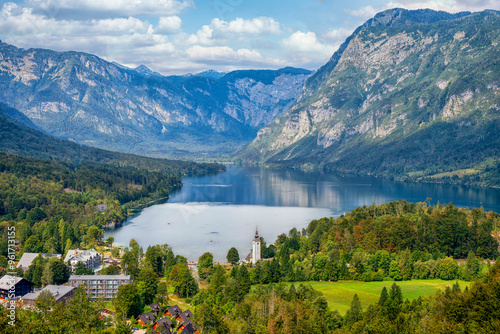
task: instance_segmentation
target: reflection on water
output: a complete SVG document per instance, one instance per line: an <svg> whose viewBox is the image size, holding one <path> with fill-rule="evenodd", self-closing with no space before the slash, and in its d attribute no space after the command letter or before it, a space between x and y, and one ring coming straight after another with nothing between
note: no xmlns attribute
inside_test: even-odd
<svg viewBox="0 0 500 334"><path fill-rule="evenodd" d="M260 233L269 242L274 242L276 236L295 227L299 228L306 227L310 220L326 216L338 215L362 205L380 204L394 200L405 199L410 202L425 201L427 197L432 198L432 203L453 203L458 206L475 207L483 207L487 210L500 211L500 190L476 188L452 185L421 184L405 183L370 177L332 175L318 172L312 173L290 170L272 170L255 167L238 167L230 166L226 172L219 175L184 179L182 189L171 196L168 203L154 206L144 210L138 215L128 220L123 227L106 233L106 237L111 234L118 243L126 245L134 237L145 249L148 245L168 243L175 252L194 260L207 251L213 252L216 260L224 261L229 248L234 246L240 251L240 257L245 257L249 251L255 227L259 226Z"/></svg>

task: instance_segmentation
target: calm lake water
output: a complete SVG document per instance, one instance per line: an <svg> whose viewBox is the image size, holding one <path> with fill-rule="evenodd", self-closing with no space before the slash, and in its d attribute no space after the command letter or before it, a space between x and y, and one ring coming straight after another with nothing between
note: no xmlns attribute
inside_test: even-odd
<svg viewBox="0 0 500 334"><path fill-rule="evenodd" d="M138 215L131 217L119 228L107 231L104 237L113 236L117 244L127 245L132 238L136 239L145 250L148 245L169 244L176 253L195 261L205 252L212 252L216 261L224 262L228 249L236 246L242 259L250 252L252 239L257 226L261 235L269 243L273 243L279 234L284 233L295 227L300 230L306 227L311 220L329 216L337 216L362 205L380 204L399 199L405 199L410 202L425 201L427 197L432 198L432 204L453 202L456 206L478 208L500 212L500 189L488 189L451 185L405 183L371 177L351 176L342 176L318 172L311 173L287 170L272 170L255 167L244 167L228 166L227 172L212 176L183 179L183 188L170 196L168 203L151 206L143 210Z"/></svg>

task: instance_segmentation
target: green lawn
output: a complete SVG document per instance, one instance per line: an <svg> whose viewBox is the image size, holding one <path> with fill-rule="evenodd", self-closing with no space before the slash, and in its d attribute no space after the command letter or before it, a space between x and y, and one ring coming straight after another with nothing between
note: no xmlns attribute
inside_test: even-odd
<svg viewBox="0 0 500 334"><path fill-rule="evenodd" d="M365 311L369 304L377 303L384 285L388 290L394 282L393 281L373 282L347 281L341 281L339 282L306 282L306 284L311 284L314 289L321 291L328 301L329 305L332 310L338 310L343 316L349 308L354 294L357 294ZM408 299L412 300L425 295L430 295L439 289L444 290L446 286L452 286L456 281L430 280L412 280L410 281L402 281L396 282L401 288L404 299ZM458 281L462 290L471 283L470 282Z"/></svg>

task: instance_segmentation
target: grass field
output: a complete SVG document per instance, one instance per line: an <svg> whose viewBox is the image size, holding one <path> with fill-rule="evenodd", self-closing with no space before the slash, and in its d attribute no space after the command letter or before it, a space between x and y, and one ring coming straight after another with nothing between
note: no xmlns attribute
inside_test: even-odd
<svg viewBox="0 0 500 334"><path fill-rule="evenodd" d="M456 170L456 171L440 173L428 177L433 178L451 177L455 176L455 175L461 178L462 177L466 175L473 175L479 173L480 173L480 171L473 169L469 168L469 169Z"/></svg>
<svg viewBox="0 0 500 334"><path fill-rule="evenodd" d="M365 311L369 304L377 303L384 285L388 290L394 282L390 281L376 282L344 281L338 282L308 282L305 284L311 284L313 288L323 293L328 301L329 305L332 310L338 310L343 316L349 308L354 294L357 294ZM444 290L446 286L451 286L457 281L429 280L413 280L409 281L402 281L396 282L401 288L404 299L412 300L425 295L430 295L439 289ZM462 290L471 283L470 282L458 281Z"/></svg>

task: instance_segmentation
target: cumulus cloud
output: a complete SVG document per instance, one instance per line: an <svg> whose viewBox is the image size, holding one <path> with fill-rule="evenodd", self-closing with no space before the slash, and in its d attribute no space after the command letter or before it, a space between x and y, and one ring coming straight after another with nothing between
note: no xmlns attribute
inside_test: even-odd
<svg viewBox="0 0 500 334"><path fill-rule="evenodd" d="M281 33L280 24L272 18L268 17L258 17L251 20L245 20L241 18L236 18L235 20L228 22L216 18L212 21L211 26L215 31L219 31L224 33L237 34L260 35L276 35Z"/></svg>
<svg viewBox="0 0 500 334"><path fill-rule="evenodd" d="M372 17L379 12L387 8L383 7L383 9L379 8L374 8L374 7L370 5L368 6L362 7L358 9L347 9L344 11L353 16L358 17L363 19L367 19Z"/></svg>
<svg viewBox="0 0 500 334"><path fill-rule="evenodd" d="M209 45L213 44L214 41L212 39L214 29L210 26L209 25L205 25L199 30L198 30L196 34L193 34L188 37L188 42L192 44L198 44Z"/></svg>
<svg viewBox="0 0 500 334"><path fill-rule="evenodd" d="M377 8L370 5L356 9L345 9L345 12L353 16L364 19L368 19L372 17L376 14L384 10L392 8L418 9L427 8L429 9L446 11L452 13L464 11L481 11L487 9L498 9L500 6L500 0L397 0L393 1L388 1L382 6Z"/></svg>
<svg viewBox="0 0 500 334"><path fill-rule="evenodd" d="M28 0L28 6L34 9L36 13L51 17L69 15L77 12L79 16L88 15L100 16L98 14L104 14L120 16L146 15L163 16L168 16L177 14L189 7L194 7L193 1L189 0L136 0L132 1L128 0L81 0L77 1L71 0Z"/></svg>
<svg viewBox="0 0 500 334"><path fill-rule="evenodd" d="M263 57L258 51L244 48L234 50L233 48L226 46L211 46L209 47L196 45L188 48L186 52L189 60L199 63L210 64L237 65L243 65L244 68L252 65L263 66L270 66L274 67L278 66L282 66L286 63L278 59L274 58Z"/></svg>
<svg viewBox="0 0 500 334"><path fill-rule="evenodd" d="M167 74L182 74L188 72L197 72L210 68L227 71L242 68L272 68L281 67L290 64L276 58L262 56L260 52L251 47L236 47L228 42L222 45L213 46L214 37L220 39L221 34L256 35L275 34L279 32L279 24L274 20L267 18L244 20L237 19L232 21L213 20L212 24L203 26L196 35L190 36L182 31L182 19L175 15L160 17L157 26L132 16L125 18L120 17L95 19L60 19L36 13L33 9L10 3L4 5L0 10L0 36L6 42L24 48L47 48L59 51L82 51L94 54L109 61L115 61L126 66L133 67L143 64L157 71Z"/></svg>
<svg viewBox="0 0 500 334"><path fill-rule="evenodd" d="M334 30L330 30L320 36L320 40L333 44L342 43L345 39L353 33L354 29L339 28L339 29Z"/></svg>
<svg viewBox="0 0 500 334"><path fill-rule="evenodd" d="M232 61L232 62L241 60L248 61L257 61L263 58L260 53L254 50L244 49L234 50L227 46L222 46L206 47L196 45L198 46L193 46L187 49L187 54L191 60L200 61L225 61L223 62Z"/></svg>
<svg viewBox="0 0 500 334"><path fill-rule="evenodd" d="M188 39L190 43L194 44L213 45L219 43L223 43L229 39L260 36L267 35L277 35L281 33L280 23L269 17L259 17L249 20L238 18L229 22L217 18L213 19L209 25L205 25L195 34L190 35Z"/></svg>
<svg viewBox="0 0 500 334"><path fill-rule="evenodd" d="M70 20L57 20L53 18L46 18L40 15L34 14L31 9L24 8L19 11L20 7L14 4L5 4L0 13L2 20L0 20L0 31L9 33L10 38L16 38L21 42L24 40L36 39L41 36L45 36L64 37L68 38L82 36L98 37L104 35L114 36L119 35L148 34L152 32L152 26L147 22L132 17L126 18L118 18L95 20L76 21Z"/></svg>
<svg viewBox="0 0 500 334"><path fill-rule="evenodd" d="M297 31L288 37L282 40L281 44L286 50L290 52L290 59L293 63L294 66L303 67L318 67L324 64L338 47L339 42L335 45L329 43L325 44L322 44L314 32L307 32Z"/></svg>
<svg viewBox="0 0 500 334"><path fill-rule="evenodd" d="M290 36L282 40L282 44L288 49L292 51L306 53L323 53L327 51L327 47L326 47L319 42L315 33L313 32L309 32L305 33L301 31L297 31Z"/></svg>
<svg viewBox="0 0 500 334"><path fill-rule="evenodd" d="M156 33L168 34L177 33L181 31L182 21L180 17L176 16L169 16L167 17L161 17L160 16L158 25L155 30Z"/></svg>

